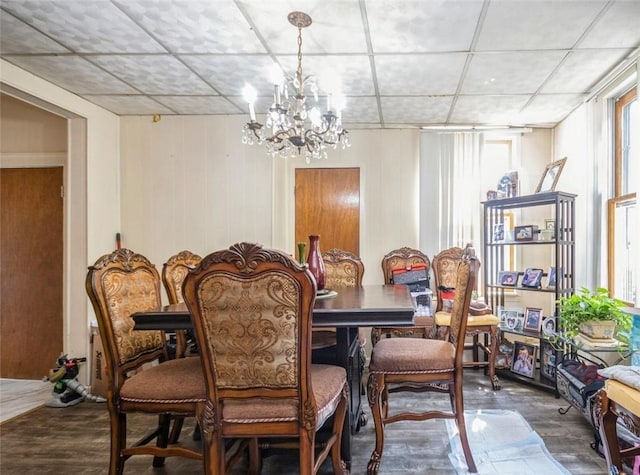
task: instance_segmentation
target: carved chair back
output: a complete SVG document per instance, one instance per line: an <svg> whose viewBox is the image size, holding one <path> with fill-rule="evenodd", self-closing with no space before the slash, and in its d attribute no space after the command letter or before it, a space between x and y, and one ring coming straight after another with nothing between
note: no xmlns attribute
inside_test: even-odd
<svg viewBox="0 0 640 475"><path fill-rule="evenodd" d="M116 397L122 384L126 378L127 373L145 363L159 358L162 360L167 359L164 331L133 331L134 322L130 315L139 311L150 311L157 310L162 306L160 277L155 267L147 258L128 249L119 249L108 255L102 256L89 270L86 280L86 289L96 314L107 364L110 385Z"/></svg>
<svg viewBox="0 0 640 475"><path fill-rule="evenodd" d="M396 249L386 254L383 258L381 263L384 277L384 283L388 284L392 283L393 277L393 270L398 269L407 269L417 265L426 265L426 271L428 276L431 264L428 256L419 250L406 247L401 247L403 248Z"/></svg>
<svg viewBox="0 0 640 475"><path fill-rule="evenodd" d="M324 263L326 275L326 280L325 287L328 289L334 289L342 287L358 287L362 285L364 270L364 265L359 257L352 253L334 248L323 253L322 256Z"/></svg>
<svg viewBox="0 0 640 475"><path fill-rule="evenodd" d="M182 289L182 284L190 269L194 268L199 264L202 259L199 255L193 253L187 250L183 250L177 254L172 256L163 264L162 279L167 295L170 304L175 304L183 302Z"/></svg>

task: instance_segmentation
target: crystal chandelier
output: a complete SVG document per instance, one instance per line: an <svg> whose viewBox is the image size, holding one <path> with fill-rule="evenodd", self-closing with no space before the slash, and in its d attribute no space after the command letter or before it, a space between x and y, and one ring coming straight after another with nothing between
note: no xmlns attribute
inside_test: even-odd
<svg viewBox="0 0 640 475"><path fill-rule="evenodd" d="M293 12L288 15L288 21L298 29L298 39L297 69L294 77L284 77L278 66L274 81L273 105L268 109L265 126L257 121L254 106L256 91L249 84L245 85L243 94L249 105L250 121L244 125L242 140L243 144L266 143L267 152L273 156L290 157L303 154L308 164L311 159L327 158L327 147L336 148L339 143L343 149L350 146L348 132L342 128L340 101L333 98L331 92L327 96L326 112L322 114L318 106L318 88L312 76L302 77L302 28L308 27L312 22L310 16L302 12ZM314 103L312 107L308 104L305 89L309 90L313 97Z"/></svg>

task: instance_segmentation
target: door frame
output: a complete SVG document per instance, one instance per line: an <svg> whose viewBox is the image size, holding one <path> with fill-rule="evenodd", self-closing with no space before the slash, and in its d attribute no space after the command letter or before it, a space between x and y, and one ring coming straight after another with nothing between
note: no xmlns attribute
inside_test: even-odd
<svg viewBox="0 0 640 475"><path fill-rule="evenodd" d="M86 184L87 168L87 120L83 117L42 100L5 84L0 84L0 90L4 93L30 104L67 119L67 152L58 154L8 153L0 153L0 167L15 168L52 166L62 166L64 192L63 207L63 351L71 357L87 357L87 362L91 361L90 326L88 319L88 301L83 287L88 265L87 248L87 188ZM90 363L80 366L79 380L87 385L90 380Z"/></svg>

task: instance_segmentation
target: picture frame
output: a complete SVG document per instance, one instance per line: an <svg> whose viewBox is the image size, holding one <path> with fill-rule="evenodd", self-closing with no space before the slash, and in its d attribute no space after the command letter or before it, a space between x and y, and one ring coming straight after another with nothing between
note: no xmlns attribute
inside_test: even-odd
<svg viewBox="0 0 640 475"><path fill-rule="evenodd" d="M556 321L555 316L547 316L542 319L541 327L543 335L550 337L556 335Z"/></svg>
<svg viewBox="0 0 640 475"><path fill-rule="evenodd" d="M541 287L541 281L543 273L543 269L535 268L527 268L524 273L521 284L522 287L537 288Z"/></svg>
<svg viewBox="0 0 640 475"><path fill-rule="evenodd" d="M504 231L504 224L502 223L498 223L500 224L495 224L493 228L493 241L496 242L500 242L504 241L505 236Z"/></svg>
<svg viewBox="0 0 640 475"><path fill-rule="evenodd" d="M556 372L557 351L549 341L542 340L540 350L540 371L542 376L551 380L555 382Z"/></svg>
<svg viewBox="0 0 640 475"><path fill-rule="evenodd" d="M505 286L509 286L513 287L517 286L519 276L518 272L510 271L501 271L498 276L498 280L500 285Z"/></svg>
<svg viewBox="0 0 640 475"><path fill-rule="evenodd" d="M545 229L553 231L555 235L555 220L553 219L545 219Z"/></svg>
<svg viewBox="0 0 640 475"><path fill-rule="evenodd" d="M538 193L554 191L558 181L560 175L564 167L567 157L564 157L551 163L546 166L541 178L536 188L535 193Z"/></svg>
<svg viewBox="0 0 640 475"><path fill-rule="evenodd" d="M541 327L542 319L542 308L527 307L525 308L524 317L523 330L533 332L539 332Z"/></svg>
<svg viewBox="0 0 640 475"><path fill-rule="evenodd" d="M537 346L520 341L515 342L512 357L512 361L511 372L530 378L534 378L536 355L536 347Z"/></svg>
<svg viewBox="0 0 640 475"><path fill-rule="evenodd" d="M502 329L511 330L517 332L522 331L522 320L523 322L522 314L516 310L500 310L499 314L500 322L499 324Z"/></svg>
<svg viewBox="0 0 640 475"><path fill-rule="evenodd" d="M532 241L537 238L537 230L538 232L537 226L533 225L523 225L519 226L514 226L514 241Z"/></svg>
<svg viewBox="0 0 640 475"><path fill-rule="evenodd" d="M548 276L548 280L547 287L555 287L556 285L557 277L556 272L556 268L554 267L550 267L549 269Z"/></svg>
<svg viewBox="0 0 640 475"><path fill-rule="evenodd" d="M514 170L505 172L500 180L497 186L497 198L505 198L516 197L518 193L518 172Z"/></svg>

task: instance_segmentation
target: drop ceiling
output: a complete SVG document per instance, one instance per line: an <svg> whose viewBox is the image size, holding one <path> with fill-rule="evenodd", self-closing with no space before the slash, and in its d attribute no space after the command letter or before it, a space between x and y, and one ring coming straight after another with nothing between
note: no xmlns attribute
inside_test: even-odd
<svg viewBox="0 0 640 475"><path fill-rule="evenodd" d="M559 122L591 95L600 81L622 62L637 57L640 44L640 0L556 0L552 1L478 0L206 0L0 0L0 57L11 63L119 115L248 115L241 91L247 81L258 90L257 114L271 106L270 65L275 62L291 74L296 68L297 30L287 22L288 13L297 9L310 14L314 23L302 31L303 73L317 76L321 91L328 81L336 83L345 97L344 122L351 127L417 127L433 125L495 125L551 127Z"/></svg>

